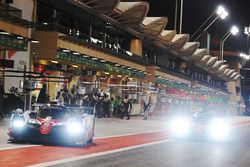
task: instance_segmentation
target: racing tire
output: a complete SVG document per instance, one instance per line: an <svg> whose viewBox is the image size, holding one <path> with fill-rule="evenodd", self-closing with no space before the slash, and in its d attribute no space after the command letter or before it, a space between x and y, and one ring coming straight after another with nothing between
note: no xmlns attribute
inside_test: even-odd
<svg viewBox="0 0 250 167"><path fill-rule="evenodd" d="M9 139L8 141L11 143L18 143L18 140L16 139Z"/></svg>
<svg viewBox="0 0 250 167"><path fill-rule="evenodd" d="M19 139L15 138L7 140L11 143L16 144L21 144L25 143L25 142Z"/></svg>

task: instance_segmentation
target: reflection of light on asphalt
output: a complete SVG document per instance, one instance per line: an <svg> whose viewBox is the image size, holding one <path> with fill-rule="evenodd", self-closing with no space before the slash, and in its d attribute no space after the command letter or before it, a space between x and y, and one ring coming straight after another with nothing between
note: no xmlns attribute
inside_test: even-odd
<svg viewBox="0 0 250 167"><path fill-rule="evenodd" d="M223 148L222 148L218 146L216 147L214 147L212 152L210 153L212 154L211 157L212 159L211 164L212 162L211 166L222 166L223 162L224 164L223 160L225 155L222 155L226 153L224 152L223 154Z"/></svg>
<svg viewBox="0 0 250 167"><path fill-rule="evenodd" d="M218 147L214 149L214 154L217 155L221 155L222 153L222 151L220 147Z"/></svg>

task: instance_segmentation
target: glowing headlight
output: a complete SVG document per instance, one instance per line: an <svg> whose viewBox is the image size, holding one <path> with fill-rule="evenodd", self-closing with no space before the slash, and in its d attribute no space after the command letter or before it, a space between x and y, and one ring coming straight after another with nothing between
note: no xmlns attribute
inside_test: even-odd
<svg viewBox="0 0 250 167"><path fill-rule="evenodd" d="M82 126L80 122L72 122L67 125L67 130L71 133L76 134L81 132L82 130Z"/></svg>
<svg viewBox="0 0 250 167"><path fill-rule="evenodd" d="M191 122L188 118L182 117L184 118L176 118L172 120L170 127L171 131L176 135L181 136L185 136L189 133L191 126Z"/></svg>
<svg viewBox="0 0 250 167"><path fill-rule="evenodd" d="M211 123L209 131L212 138L218 140L224 139L228 137L229 131L229 126L225 121L218 119L214 119Z"/></svg>
<svg viewBox="0 0 250 167"><path fill-rule="evenodd" d="M23 128L25 124L24 120L16 119L18 120L14 120L12 124L14 126L12 127L19 128Z"/></svg>

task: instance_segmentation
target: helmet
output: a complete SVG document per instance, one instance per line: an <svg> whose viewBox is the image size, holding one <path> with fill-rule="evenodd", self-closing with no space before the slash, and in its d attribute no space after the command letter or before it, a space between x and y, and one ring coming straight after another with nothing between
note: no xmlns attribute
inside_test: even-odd
<svg viewBox="0 0 250 167"><path fill-rule="evenodd" d="M19 108L17 110L16 108L16 112L19 114L22 114L23 112L23 110Z"/></svg>

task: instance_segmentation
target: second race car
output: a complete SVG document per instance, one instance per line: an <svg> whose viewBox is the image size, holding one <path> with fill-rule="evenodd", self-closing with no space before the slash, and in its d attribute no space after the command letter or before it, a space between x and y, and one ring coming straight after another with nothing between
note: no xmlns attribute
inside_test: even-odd
<svg viewBox="0 0 250 167"><path fill-rule="evenodd" d="M230 126L225 117L217 117L212 114L208 112L199 112L194 114L177 115L173 117L172 118L170 122L170 130L172 135L176 138L183 138L181 139L188 138L205 139L218 141L227 140L229 136L230 130Z"/></svg>

